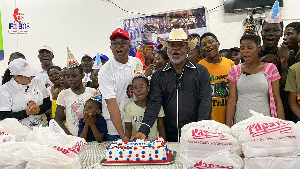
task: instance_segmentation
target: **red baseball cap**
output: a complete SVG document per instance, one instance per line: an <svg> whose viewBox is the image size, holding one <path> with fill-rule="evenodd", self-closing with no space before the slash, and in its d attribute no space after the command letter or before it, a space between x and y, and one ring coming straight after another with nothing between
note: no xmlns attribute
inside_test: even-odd
<svg viewBox="0 0 300 169"><path fill-rule="evenodd" d="M130 40L129 33L127 31L120 28L118 28L114 31L113 31L110 37L110 40L113 40L115 37L120 36L124 37L125 39Z"/></svg>

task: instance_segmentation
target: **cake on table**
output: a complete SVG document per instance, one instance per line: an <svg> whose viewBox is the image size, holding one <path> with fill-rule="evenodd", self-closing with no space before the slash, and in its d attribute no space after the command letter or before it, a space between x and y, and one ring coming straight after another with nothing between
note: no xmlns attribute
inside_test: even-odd
<svg viewBox="0 0 300 169"><path fill-rule="evenodd" d="M139 139L132 141L123 141L120 139L113 141L110 145L106 147L106 151L105 156L104 163L165 163L170 161L171 152L167 147L167 143L162 137L158 137L157 139L149 141L141 139Z"/></svg>

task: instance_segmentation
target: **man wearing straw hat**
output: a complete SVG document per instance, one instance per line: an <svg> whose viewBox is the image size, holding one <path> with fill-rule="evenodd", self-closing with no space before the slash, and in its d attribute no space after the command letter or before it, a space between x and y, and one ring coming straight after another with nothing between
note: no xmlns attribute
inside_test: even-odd
<svg viewBox="0 0 300 169"><path fill-rule="evenodd" d="M203 66L187 60L188 53L193 50L197 43L197 39L188 39L186 34L182 28L178 29L174 29L170 32L168 41L160 40L161 44L165 47L167 47L167 52L170 59L169 63L154 73L151 79L149 98L141 127L138 132L133 135L130 139L142 138L144 139L149 133L150 129L156 120L161 106L163 106L165 112L164 123L165 127L166 139L168 141L178 142L180 140L181 128L187 123L203 120L211 120L211 90L210 77L207 69Z"/></svg>

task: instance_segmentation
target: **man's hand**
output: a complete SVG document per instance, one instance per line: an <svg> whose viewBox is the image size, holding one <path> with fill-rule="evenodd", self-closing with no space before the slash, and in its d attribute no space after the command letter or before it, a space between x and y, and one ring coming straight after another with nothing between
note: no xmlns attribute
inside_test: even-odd
<svg viewBox="0 0 300 169"><path fill-rule="evenodd" d="M277 55L272 54L268 54L264 56L260 59L262 62L274 63L273 64L277 65L280 61L279 57L275 56Z"/></svg>
<svg viewBox="0 0 300 169"><path fill-rule="evenodd" d="M140 138L145 139L146 139L146 135L144 133L140 132L136 132L136 133L132 135L130 140L135 140Z"/></svg>
<svg viewBox="0 0 300 169"><path fill-rule="evenodd" d="M130 139L128 137L124 135L124 136L120 138L124 141L128 141Z"/></svg>
<svg viewBox="0 0 300 169"><path fill-rule="evenodd" d="M287 67L288 65L287 61L288 61L290 55L290 51L287 46L288 45L282 44L281 47L278 48L278 54L280 58L282 67L283 68Z"/></svg>

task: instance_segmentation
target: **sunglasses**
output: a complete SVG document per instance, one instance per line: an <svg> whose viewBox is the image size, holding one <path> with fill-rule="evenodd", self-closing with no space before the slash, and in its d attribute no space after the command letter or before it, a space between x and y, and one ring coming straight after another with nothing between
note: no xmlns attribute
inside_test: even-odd
<svg viewBox="0 0 300 169"><path fill-rule="evenodd" d="M115 42L117 41L111 41L111 45L112 47L116 47L118 44L122 47L124 47L130 43L127 41Z"/></svg>

